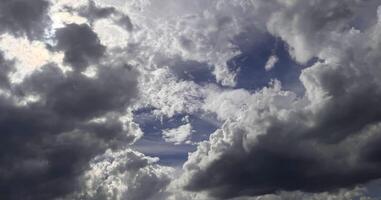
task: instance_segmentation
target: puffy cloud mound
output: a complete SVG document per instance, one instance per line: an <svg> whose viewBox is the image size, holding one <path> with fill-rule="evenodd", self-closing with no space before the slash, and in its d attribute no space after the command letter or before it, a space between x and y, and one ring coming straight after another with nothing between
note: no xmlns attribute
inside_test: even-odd
<svg viewBox="0 0 381 200"><path fill-rule="evenodd" d="M168 167L164 167L157 164L158 158L147 157L140 153L129 149L114 152L109 150L104 154L96 157L90 162L90 169L84 173L82 178L83 186L82 192L77 193L69 198L87 199L126 200L157 199L164 195L167 186L172 178L173 169Z"/></svg>
<svg viewBox="0 0 381 200"><path fill-rule="evenodd" d="M191 124L187 123L189 124L182 125L176 128L171 129L167 129L163 131L163 134L164 138L167 142L171 142L175 144L190 143L190 142L189 138L192 133L192 128Z"/></svg>
<svg viewBox="0 0 381 200"><path fill-rule="evenodd" d="M309 2L299 1L290 1L274 12L267 24L275 33L288 42L291 52L298 61L305 62L314 57L319 58L313 65L302 72L300 78L306 90L304 97L296 98L294 94L283 91L278 87L266 88L252 95L245 102L246 109L238 116L233 112L230 120L226 121L222 129L215 132L209 140L200 144L197 151L191 155L184 166L185 172L183 179L186 189L193 191L207 191L213 196L221 198L235 197L243 195L262 195L284 190L289 191L319 192L335 190L344 187L352 187L381 177L380 164L378 157L378 147L381 115L380 104L381 90L379 57L377 53L380 49L380 38L378 34L380 29L380 19L365 30L357 30L349 25L353 19L361 18L363 13L357 12L356 6L369 6L369 10L373 9L372 2L346 1L342 3L322 1ZM223 97L211 103L210 109L216 109L217 113L221 112L221 118L227 113L219 110L230 108L214 106L227 97Z"/></svg>

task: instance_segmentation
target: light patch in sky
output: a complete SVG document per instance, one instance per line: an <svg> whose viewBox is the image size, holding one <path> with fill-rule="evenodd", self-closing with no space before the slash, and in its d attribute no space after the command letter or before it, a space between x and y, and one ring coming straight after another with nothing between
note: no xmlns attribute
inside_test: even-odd
<svg viewBox="0 0 381 200"><path fill-rule="evenodd" d="M113 7L119 10L120 11L127 13L132 10L136 11L140 11L139 12L143 10L151 4L151 1L149 0L127 0L129 1L123 0L94 0L95 3L101 7Z"/></svg>
<svg viewBox="0 0 381 200"><path fill-rule="evenodd" d="M66 7L79 8L79 7L86 6L88 2L88 0L51 0L52 2L51 10L61 10Z"/></svg>
<svg viewBox="0 0 381 200"><path fill-rule="evenodd" d="M272 70L277 62L278 62L279 59L278 58L276 55L271 55L268 60L265 66L265 70L268 71Z"/></svg>
<svg viewBox="0 0 381 200"><path fill-rule="evenodd" d="M111 6L119 8L124 7L126 3L124 0L95 0L96 3L103 6Z"/></svg>
<svg viewBox="0 0 381 200"><path fill-rule="evenodd" d="M26 106L31 103L35 103L39 101L41 98L40 96L36 95L30 95L26 96L25 98L23 98L19 101L17 103L18 106Z"/></svg>
<svg viewBox="0 0 381 200"><path fill-rule="evenodd" d="M108 20L98 20L94 25L94 30L97 34L100 39L101 43L104 45L112 48L117 47L122 47L126 46L129 38L129 33L119 26L115 25L112 21Z"/></svg>
<svg viewBox="0 0 381 200"><path fill-rule="evenodd" d="M16 38L13 36L8 34L0 35L0 45L3 51L6 58L10 60L14 59L17 63L16 67L16 71L11 75L11 81L16 83L22 81L24 77L40 67L50 62L62 63L63 55L62 53L52 53L46 48L45 44L39 41L35 41L31 42L25 38Z"/></svg>
<svg viewBox="0 0 381 200"><path fill-rule="evenodd" d="M97 68L95 66L91 66L89 67L84 71L81 73L87 77L92 78L96 78L97 76Z"/></svg>
<svg viewBox="0 0 381 200"><path fill-rule="evenodd" d="M77 15L73 15L72 13L66 12L54 12L56 13L52 13L51 16L53 22L52 27L54 29L61 28L65 26L65 24L72 24L70 23L82 24L86 23L89 21L85 18Z"/></svg>
<svg viewBox="0 0 381 200"><path fill-rule="evenodd" d="M176 128L163 130L163 135L166 142L170 142L176 144L174 145L178 145L184 143L188 144L192 142L189 140L192 133L193 132L192 127L190 123L187 124L183 125Z"/></svg>

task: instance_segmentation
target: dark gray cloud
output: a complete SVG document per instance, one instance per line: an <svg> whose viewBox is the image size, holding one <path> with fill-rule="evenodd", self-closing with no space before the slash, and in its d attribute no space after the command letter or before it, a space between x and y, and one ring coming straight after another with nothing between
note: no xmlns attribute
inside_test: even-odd
<svg viewBox="0 0 381 200"><path fill-rule="evenodd" d="M50 20L47 13L49 6L49 2L44 0L2 0L0 3L0 32L8 32L14 35L19 36L26 36L31 39L39 38L43 37L44 30Z"/></svg>
<svg viewBox="0 0 381 200"><path fill-rule="evenodd" d="M323 123L318 129L302 126L298 123L303 122L304 117L291 119L295 122L270 121L266 121L272 125L268 129L266 134L258 136L254 146L248 149L243 146L247 141L244 136L240 136L240 129L227 134L233 134L237 137L243 137L239 140L234 142L235 146L230 147L229 150L221 151L218 159L212 161L202 170L196 170L185 188L191 191L207 191L213 196L222 199L246 195L253 196L276 193L280 191L300 191L313 193L324 192L333 192L341 188L352 188L360 184L364 184L372 180L381 178L381 164L379 156L380 150L379 145L381 141L379 135L381 130L377 124L381 120L375 121L368 117L381 112L374 110L368 114L359 113L347 121L353 124L341 123L341 119L350 117L344 114L336 119L332 118L333 122L329 124ZM349 139L341 139L331 140L335 133L344 134ZM359 101L369 106L365 110L373 108L372 102L361 99ZM190 171L197 168L193 165L188 165ZM331 109L330 114L335 115L336 109ZM376 126L372 132L367 129L372 126ZM218 148L216 140L212 148ZM209 156L218 156L210 151ZM311 133L315 138L308 137ZM349 112L354 111L347 107ZM197 159L203 159L202 155Z"/></svg>
<svg viewBox="0 0 381 200"><path fill-rule="evenodd" d="M104 55L106 47L101 44L99 39L96 33L94 33L90 26L84 24L80 25L76 24L69 24L64 27L56 30L55 37L57 41L57 46L56 44L55 49L64 51L64 61L73 66L75 70L84 70L88 65L97 63L101 58Z"/></svg>
<svg viewBox="0 0 381 200"><path fill-rule="evenodd" d="M89 4L86 6L79 9L79 15L83 16L90 20L90 22L94 22L92 21L103 18L106 18L113 14L117 13L116 9L113 7L107 7L103 8L98 7L94 1L89 1Z"/></svg>
<svg viewBox="0 0 381 200"><path fill-rule="evenodd" d="M274 124L266 135L259 136L256 145L248 151L238 146L225 153L216 160L210 163L207 168L201 171L195 176L192 177L186 189L192 191L201 191L207 189L211 195L220 199L224 199L241 196L257 196L265 194L272 194L282 191L300 191L313 193L324 192L332 192L345 187L351 188L355 186L381 177L380 164L378 156L379 149L377 145L380 141L379 138L374 141L373 137L365 142L356 137L357 141L337 143L329 145L312 140L306 140L295 135L302 134L308 134L308 129L304 129L297 124L286 123L286 124L271 122ZM353 146L360 144L360 151ZM365 150L366 154L361 152ZM371 142L371 145L366 143Z"/></svg>
<svg viewBox="0 0 381 200"><path fill-rule="evenodd" d="M80 73L74 72L64 75L59 68L55 67L47 66L43 71L35 73L26 80L23 89L28 92L35 93L43 97L44 101L44 106L65 117L80 119L88 119L92 117L99 116L109 111L118 111L127 105L136 92L135 88L136 84L131 76L131 72L128 67L124 66L114 68L105 66L99 67L96 78L88 78Z"/></svg>
<svg viewBox="0 0 381 200"><path fill-rule="evenodd" d="M124 128L124 123L119 118L136 94L136 72L125 66L102 66L98 68L97 76L92 78L87 77L76 71L65 74L55 65L48 65L43 67L24 80L20 85L14 85L11 90L14 98L19 98L31 95L39 95L40 101L33 103L29 103L24 106L17 105L13 98L0 97L0 107L2 111L0 115L0 144L1 148L0 161L0 199L50 199L65 195L77 189L77 179L87 168L91 158L109 148L115 148L129 143L136 139L136 135ZM105 120L99 122L90 120L105 116Z"/></svg>
<svg viewBox="0 0 381 200"><path fill-rule="evenodd" d="M5 88L9 88L10 84L8 75L13 69L13 65L14 63L5 59L2 52L0 52L0 89Z"/></svg>
<svg viewBox="0 0 381 200"><path fill-rule="evenodd" d="M121 18L117 21L120 26L124 28L128 31L133 31L134 29L134 25L133 25L130 17L126 15L121 16L123 17L119 17Z"/></svg>
<svg viewBox="0 0 381 200"><path fill-rule="evenodd" d="M128 31L133 31L134 27L131 20L129 16L113 7L101 7L98 5L93 1L89 1L88 5L79 8L78 13L79 15L87 18L92 25L96 20L103 19L111 19L117 24L121 27Z"/></svg>
<svg viewBox="0 0 381 200"><path fill-rule="evenodd" d="M324 74L321 78L325 90L334 100L332 101L323 108L316 118L317 125L311 130L307 137L323 140L327 143L336 143L354 135L359 133L362 129L368 125L374 125L381 121L381 111L380 107L381 103L381 93L378 82L377 77L365 75L361 77L357 76L348 77L342 73L336 72ZM354 80L358 83L355 87Z"/></svg>
<svg viewBox="0 0 381 200"><path fill-rule="evenodd" d="M73 71L64 73L59 67L54 64L43 66L29 75L19 84L10 84L9 76L17 62L7 60L0 53L0 87L6 94L0 93L0 151L0 199L32 199L46 200L66 196L77 191L81 190L80 179L84 172L90 168L89 163L95 156L103 153L107 149L118 149L130 144L140 136L128 122L121 121L120 117L126 113L126 109L137 95L137 78L138 74L130 65L110 62L103 66L98 62L105 52L106 48L100 44L98 37L88 25L68 24L64 27L56 30L55 38L58 44L52 50L64 51L64 61L73 67ZM35 0L27 1L7 1L0 2L0 32L8 32L17 36L26 36L31 39L42 38L48 18L44 15L49 5L47 2ZM95 77L89 77L81 73L89 64L94 64L96 73ZM95 8L92 3L91 12L95 13L97 17L108 17L107 10ZM35 96L39 100L25 103L30 96Z"/></svg>

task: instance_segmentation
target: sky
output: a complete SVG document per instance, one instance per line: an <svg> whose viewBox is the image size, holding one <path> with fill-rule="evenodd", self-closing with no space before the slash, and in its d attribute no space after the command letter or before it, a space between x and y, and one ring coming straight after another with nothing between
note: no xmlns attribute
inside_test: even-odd
<svg viewBox="0 0 381 200"><path fill-rule="evenodd" d="M0 0L0 199L10 200L288 200L379 200L381 196L381 0L375 0L82 0Z"/></svg>

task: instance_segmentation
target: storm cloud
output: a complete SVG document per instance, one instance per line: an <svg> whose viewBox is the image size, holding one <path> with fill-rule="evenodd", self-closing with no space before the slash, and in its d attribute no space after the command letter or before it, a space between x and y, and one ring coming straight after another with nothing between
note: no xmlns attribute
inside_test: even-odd
<svg viewBox="0 0 381 200"><path fill-rule="evenodd" d="M381 194L380 182L381 176L381 65L381 3L377 0L314 1L296 0L236 0L232 1L214 0L133 0L129 1L113 0L49 0L4 0L0 4L0 131L0 199L61 200L217 200L358 199L377 199Z"/></svg>
<svg viewBox="0 0 381 200"><path fill-rule="evenodd" d="M69 24L61 29L56 30L56 35L57 45L54 47L58 50L64 51L64 61L73 66L75 70L81 70L85 69L88 65L97 63L104 54L105 50L105 46L101 45L98 37L92 30L90 26L86 25Z"/></svg>
<svg viewBox="0 0 381 200"><path fill-rule="evenodd" d="M0 105L2 112L0 116L1 148L4 153L0 157L0 171L1 199L50 199L65 195L77 189L78 176L87 168L90 159L108 149L131 143L140 135L129 127L129 122L124 122L119 118L126 112L126 108L136 96L136 72L124 66L100 66L95 77L90 78L77 72L72 72L65 74L56 65L47 65L32 74L19 85L13 85L9 90L13 96L7 98L2 95ZM38 101L25 103L20 105L18 99L28 98L30 96L37 96ZM97 122L95 118L105 118ZM7 78L3 83L8 84Z"/></svg>
<svg viewBox="0 0 381 200"><path fill-rule="evenodd" d="M19 36L26 36L33 39L36 38L42 38L46 27L50 20L47 13L49 6L49 2L44 0L5 0L0 2L0 26L1 24L0 32L4 33L9 31L12 34Z"/></svg>

